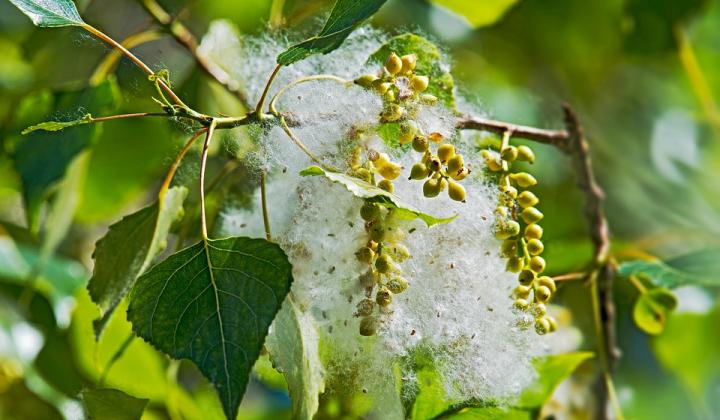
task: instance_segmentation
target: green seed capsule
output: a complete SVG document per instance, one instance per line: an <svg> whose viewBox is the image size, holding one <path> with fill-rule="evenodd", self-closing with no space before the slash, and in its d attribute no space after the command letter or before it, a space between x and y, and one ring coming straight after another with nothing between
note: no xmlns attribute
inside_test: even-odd
<svg viewBox="0 0 720 420"><path fill-rule="evenodd" d="M416 65L417 57L415 54L410 54L401 56L402 65L401 69L401 73L406 74L412 73L414 70Z"/></svg>
<svg viewBox="0 0 720 420"><path fill-rule="evenodd" d="M433 105L437 104L439 100L436 96L429 94L421 94L419 98L420 102L427 105Z"/></svg>
<svg viewBox="0 0 720 420"><path fill-rule="evenodd" d="M411 169L410 175L410 179L417 180L425 179L429 176L430 172L426 166L422 163L416 163Z"/></svg>
<svg viewBox="0 0 720 420"><path fill-rule="evenodd" d="M378 243L385 241L386 237L386 231L384 226L379 223L376 223L370 227L369 232L371 240L372 240Z"/></svg>
<svg viewBox="0 0 720 420"><path fill-rule="evenodd" d="M538 256L533 256L530 260L529 265L530 269L536 273L541 273L544 271L545 267L545 261L542 257Z"/></svg>
<svg viewBox="0 0 720 420"><path fill-rule="evenodd" d="M525 172L518 173L514 173L509 176L514 181L522 188L528 188L537 185L537 180L531 175Z"/></svg>
<svg viewBox="0 0 720 420"><path fill-rule="evenodd" d="M455 156L455 149L454 145L445 143L439 146L437 150L437 155L441 162L446 162L450 159Z"/></svg>
<svg viewBox="0 0 720 420"><path fill-rule="evenodd" d="M501 246L501 255L506 258L514 256L517 254L518 244L517 240L513 239L505 239Z"/></svg>
<svg viewBox="0 0 720 420"><path fill-rule="evenodd" d="M454 180L459 181L465 179L470 172L468 169L463 167L464 168L459 169L458 171L449 173L449 174Z"/></svg>
<svg viewBox="0 0 720 420"><path fill-rule="evenodd" d="M542 276L537 279L537 285L546 287L552 292L550 293L555 293L556 291L556 286L555 282L551 277L547 276Z"/></svg>
<svg viewBox="0 0 720 420"><path fill-rule="evenodd" d="M507 260L506 267L506 271L516 273L521 271L523 266L523 261L521 258L517 257L512 257Z"/></svg>
<svg viewBox="0 0 720 420"><path fill-rule="evenodd" d="M360 335L365 336L372 336L376 334L379 326L379 322L376 318L372 317L365 317L360 321L359 331Z"/></svg>
<svg viewBox="0 0 720 420"><path fill-rule="evenodd" d="M385 69L392 75L399 73L401 70L403 65L402 60L398 55L393 52L389 56L385 64Z"/></svg>
<svg viewBox="0 0 720 420"><path fill-rule="evenodd" d="M545 316L547 312L547 308L545 304L543 303L535 303L533 306L533 313L537 318Z"/></svg>
<svg viewBox="0 0 720 420"><path fill-rule="evenodd" d="M494 154L486 150L483 150L482 154L485 159L486 165L490 171L497 172L502 170L502 165L497 156Z"/></svg>
<svg viewBox="0 0 720 420"><path fill-rule="evenodd" d="M553 317L547 316L545 318L548 322L550 326L549 331L549 332L553 332L557 330L558 326L556 321Z"/></svg>
<svg viewBox="0 0 720 420"><path fill-rule="evenodd" d="M384 274L388 273L394 269L394 264L392 258L385 254L381 254L375 261L375 266L378 272Z"/></svg>
<svg viewBox="0 0 720 420"><path fill-rule="evenodd" d="M520 225L516 221L512 220L508 220L502 222L498 224L495 234L496 238L501 239L507 239L515 236L519 234L520 230Z"/></svg>
<svg viewBox="0 0 720 420"><path fill-rule="evenodd" d="M415 122L411 120L407 120L400 124L400 128L399 143L403 145L413 141L418 130Z"/></svg>
<svg viewBox="0 0 720 420"><path fill-rule="evenodd" d="M379 306L384 307L389 306L392 302L393 298L393 294L388 288L383 287L376 293L376 302Z"/></svg>
<svg viewBox="0 0 720 420"><path fill-rule="evenodd" d="M532 164L535 160L535 156L533 151L527 146L522 145L518 147L518 152L517 159L521 161L526 161Z"/></svg>
<svg viewBox="0 0 720 420"><path fill-rule="evenodd" d="M370 269L359 277L359 281L362 287L369 288L373 287L378 283L379 277L378 273Z"/></svg>
<svg viewBox="0 0 720 420"><path fill-rule="evenodd" d="M398 120L402 118L405 113L405 109L401 106L394 103L390 103L382 113L381 117L384 122L393 122Z"/></svg>
<svg viewBox="0 0 720 420"><path fill-rule="evenodd" d="M518 280L520 284L524 286L528 286L533 283L536 277L535 273L531 270L525 269L520 272L520 273L518 277Z"/></svg>
<svg viewBox="0 0 720 420"><path fill-rule="evenodd" d="M518 155L518 149L514 146L506 146L501 152L501 158L507 162L511 162L515 161Z"/></svg>
<svg viewBox="0 0 720 420"><path fill-rule="evenodd" d="M526 240L537 239L541 239L543 234L543 230L541 226L536 224L530 224L526 226L524 235Z"/></svg>
<svg viewBox="0 0 720 420"><path fill-rule="evenodd" d="M538 210L537 208L533 207L527 207L521 212L521 216L523 220L528 224L532 224L540 221L544 217L543 213Z"/></svg>
<svg viewBox="0 0 720 420"><path fill-rule="evenodd" d="M509 197L513 199L517 197L518 193L517 189L515 187L507 185L504 185L500 187L500 191Z"/></svg>
<svg viewBox="0 0 720 420"><path fill-rule="evenodd" d="M517 309L524 311L528 309L529 307L529 303L526 299L518 298L520 299L516 299L513 303L513 306Z"/></svg>
<svg viewBox="0 0 720 420"><path fill-rule="evenodd" d="M356 307L356 316L367 316L371 315L375 306L375 302L370 299L364 299L358 303Z"/></svg>
<svg viewBox="0 0 720 420"><path fill-rule="evenodd" d="M407 289L409 285L406 279L400 276L396 276L389 280L386 285L389 290L394 294L399 294L403 292Z"/></svg>
<svg viewBox="0 0 720 420"><path fill-rule="evenodd" d="M389 82L385 82L381 79L377 79L372 83L372 87L381 95L385 94L392 88L393 84Z"/></svg>
<svg viewBox="0 0 720 420"><path fill-rule="evenodd" d="M353 149L348 159L348 164L352 169L356 170L361 167L362 161L362 147L359 146L354 148Z"/></svg>
<svg viewBox="0 0 720 420"><path fill-rule="evenodd" d="M542 335L543 335L547 334L550 330L550 325L549 321L545 318L538 318L535 322L535 330L537 334Z"/></svg>
<svg viewBox="0 0 720 420"><path fill-rule="evenodd" d="M535 288L535 297L537 301L543 303L547 302L550 298L552 294L549 288L545 286L540 286Z"/></svg>
<svg viewBox="0 0 720 420"><path fill-rule="evenodd" d="M372 172L365 168L358 168L354 173L355 176L360 179L366 182L371 183L373 177Z"/></svg>
<svg viewBox="0 0 720 420"><path fill-rule="evenodd" d="M390 180L384 179L383 179L376 185L380 188L390 193L394 193L394 185Z"/></svg>
<svg viewBox="0 0 720 420"><path fill-rule="evenodd" d="M402 169L403 168L399 165L391 162L386 165L380 168L378 172L382 177L388 180L393 180L397 178L401 175Z"/></svg>
<svg viewBox="0 0 720 420"><path fill-rule="evenodd" d="M527 300L529 296L531 289L530 287L520 285L515 288L513 292L513 296L517 299L523 299Z"/></svg>
<svg viewBox="0 0 720 420"><path fill-rule="evenodd" d="M527 242L527 246L528 252L532 255L538 255L542 253L544 249L544 245L543 244L540 240L536 239L532 239Z"/></svg>
<svg viewBox="0 0 720 420"><path fill-rule="evenodd" d="M441 190L440 180L436 179L428 179L423 185L423 195L428 198L432 198L436 197L440 194Z"/></svg>
<svg viewBox="0 0 720 420"><path fill-rule="evenodd" d="M538 197L530 191L526 190L519 194L517 198L518 202L521 207L525 208L534 206L539 203Z"/></svg>
<svg viewBox="0 0 720 420"><path fill-rule="evenodd" d="M360 210L360 214L363 220L370 222L376 220L380 215L380 209L378 205L374 203L367 202L363 204Z"/></svg>
<svg viewBox="0 0 720 420"><path fill-rule="evenodd" d="M422 92L426 90L429 84L429 78L426 76L420 76L416 75L411 77L409 85L412 90L416 92Z"/></svg>
<svg viewBox="0 0 720 420"><path fill-rule="evenodd" d="M429 144L428 139L424 136L417 136L413 139L412 144L412 146L414 150L420 153L423 153L428 150Z"/></svg>
<svg viewBox="0 0 720 420"><path fill-rule="evenodd" d="M464 166L463 156L459 154L455 154L454 156L450 158L447 162L447 172L452 175L452 174L456 173L461 170Z"/></svg>
<svg viewBox="0 0 720 420"><path fill-rule="evenodd" d="M448 192L450 198L455 201L465 202L466 194L465 188L460 184L453 181L449 183ZM519 232L519 226L518 228L518 234Z"/></svg>
<svg viewBox="0 0 720 420"><path fill-rule="evenodd" d="M396 98L396 95L394 91L392 90L387 90L382 96L384 101L387 102L394 102Z"/></svg>
<svg viewBox="0 0 720 420"><path fill-rule="evenodd" d="M377 79L378 81L378 77L374 75L370 74L366 74L366 75L361 76L354 80L354 83L362 87L366 88L370 88Z"/></svg>
<svg viewBox="0 0 720 420"><path fill-rule="evenodd" d="M356 256L359 261L365 263L372 263L375 257L375 251L368 247L363 247L355 253Z"/></svg>

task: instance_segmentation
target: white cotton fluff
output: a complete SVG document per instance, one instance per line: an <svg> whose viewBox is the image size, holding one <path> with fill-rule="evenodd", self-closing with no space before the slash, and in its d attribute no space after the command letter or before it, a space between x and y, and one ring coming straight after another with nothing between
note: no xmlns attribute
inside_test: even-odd
<svg viewBox="0 0 720 420"><path fill-rule="evenodd" d="M315 318L324 350L325 383L331 388L334 381L370 396L374 404L369 418L403 418L403 410L396 391L396 376L392 367L419 347L433 356L450 400L461 401L472 398L500 400L514 397L535 378L530 358L546 351L546 341L532 331L516 328L520 315L511 309L510 291L516 284L516 275L506 272L493 231L496 189L482 178L483 165L471 135L453 140L473 173L462 182L467 191L467 203L452 202L445 194L431 200L422 197L422 182L406 180L411 166L421 157L418 153L387 151L379 138L368 140L373 148L388 153L404 166L403 176L395 181L396 194L425 213L440 217L459 215L453 222L428 228L419 219L409 224L415 230L403 241L413 256L400 266L411 287L394 298L390 314L383 315L377 337L363 337L358 334L359 319L353 316L356 303L365 296L357 278L368 268L356 260L354 253L368 241L359 212L362 202L341 186L321 177L299 177L298 172L314 163L290 141L281 128L273 127L258 141L264 146L254 159L257 168L269 171L268 200L273 237L286 250L294 267L293 293L298 303ZM279 110L291 113L300 125L292 129L307 147L330 164L342 166L347 152L342 141L353 128L375 125L382 107L379 97L354 86L349 87L330 81L318 81L297 86L285 94L279 103ZM327 72L350 80L375 69L367 68L365 61L388 37L384 34L366 27L357 30L341 48L327 56L316 56L281 70L270 94L299 77ZM259 95L274 66L276 57L288 44L267 36L236 41L244 54L233 59L230 53L221 54L232 64L225 66L230 76L245 88L252 103ZM259 207L254 210L227 210L222 216L222 235L264 235ZM424 131L453 136L453 113L440 106L423 108L417 122ZM223 22L214 24L202 47L210 55L213 40L236 36ZM405 371L401 374L406 390L415 388L413 372Z"/></svg>

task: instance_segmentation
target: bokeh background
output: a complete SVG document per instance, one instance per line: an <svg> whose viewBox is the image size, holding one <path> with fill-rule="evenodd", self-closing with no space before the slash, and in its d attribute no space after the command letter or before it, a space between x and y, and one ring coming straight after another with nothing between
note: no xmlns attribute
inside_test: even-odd
<svg viewBox="0 0 720 420"><path fill-rule="evenodd" d="M390 0L371 23L392 33L416 31L438 42L453 59L453 73L461 94L495 119L548 128L562 128L561 103L570 102L579 114L590 143L595 173L607 196L605 206L613 240L613 252L619 260L653 256L663 259L700 249L718 257L704 262L705 277L720 281L720 183L720 75L720 2L705 0L504 0L510 7L501 14L484 2L463 2L475 27L465 18L423 0ZM112 222L146 203L168 167L185 133L161 120L119 121L105 127L91 151L86 179L80 184L74 223L36 287L29 310L18 304L24 289L8 250L14 247L29 265L41 254L42 244L28 232L18 179L9 156L20 130L44 117L42 96L54 91L85 85L109 49L77 28L38 29L6 0L0 0L0 309L0 418L33 419L81 416L75 396L86 381L92 381L128 335L129 326L121 320L110 326L110 337L96 345L85 325L96 315L83 287L89 276L93 243ZM652 419L719 418L720 414L720 313L715 289L690 286L675 290L680 302L660 336L648 336L634 325L631 314L638 292L626 279L616 280L618 340L623 352L615 384L627 418ZM108 384L152 398L148 418L213 418L221 413L211 391L195 370L184 363L170 363L139 340L133 340L106 379ZM557 275L583 268L592 252L582 214L582 199L566 157L549 147L534 146L539 156L534 172L541 182L549 271ZM156 67L168 67L182 97L204 110L228 113L242 112L242 106L196 68L193 59L171 37L164 35L137 48L138 54ZM213 19L230 19L243 34L256 35L267 31L272 0L219 1L161 1L200 38ZM77 0L84 19L119 40L154 27L151 19L134 0ZM281 379L266 364L259 367L241 408L242 418L287 418L290 404ZM331 6L331 1L284 0L281 30L297 37L316 31ZM558 301L570 309L573 324L583 332L582 349L594 348L588 289L581 283L564 285ZM129 112L151 108L144 76L127 60L121 60L115 73L123 92L121 109ZM169 379L178 374L181 386Z"/></svg>

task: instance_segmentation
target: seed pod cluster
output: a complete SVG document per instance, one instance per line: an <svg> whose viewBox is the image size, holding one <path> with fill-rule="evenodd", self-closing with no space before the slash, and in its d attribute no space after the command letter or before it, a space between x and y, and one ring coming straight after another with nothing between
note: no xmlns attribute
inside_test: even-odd
<svg viewBox="0 0 720 420"><path fill-rule="evenodd" d="M409 283L402 275L402 269L397 265L410 257L409 250L401 243L406 234L401 225L401 219L396 213L395 209L389 209L370 200L366 200L360 210L360 215L364 221L366 231L369 236L367 244L356 252L357 259L369 267L360 278L361 285L365 288L365 298L357 304L355 315L362 318L360 326L360 334L364 336L374 335L377 330L378 323L377 314L388 311L394 296L403 292L408 288Z"/></svg>
<svg viewBox="0 0 720 420"><path fill-rule="evenodd" d="M543 228L538 224L543 218L543 214L537 208L540 199L529 189L537 184L537 180L527 172L512 172L511 167L514 161L534 162L535 158L533 151L527 146L515 146L508 144L509 137L507 134L499 151L483 150L482 154L490 171L499 173L499 186L498 205L495 210L496 216L495 236L502 240L501 255L507 259L506 270L518 274L518 284L513 293L515 308L533 315L536 332L541 335L555 331L557 327L555 320L547 314L547 304L556 290L555 281L550 277L541 275L545 269L545 261L540 254L545 250L542 242Z"/></svg>
<svg viewBox="0 0 720 420"><path fill-rule="evenodd" d="M421 159L412 166L409 179L414 180L425 180L423 187L423 196L430 198L437 197L442 191L447 190L449 196L452 200L466 202L466 192L464 187L458 182L467 177L470 171L464 164L462 155L458 153L452 144L443 142L443 138L439 133L434 133L429 136L417 135L412 142L412 146L415 151L422 154ZM440 143L435 153L431 153L430 142Z"/></svg>
<svg viewBox="0 0 720 420"><path fill-rule="evenodd" d="M391 193L394 191L394 185L392 181L398 178L401 174L403 169L401 165L392 161L388 155L371 149L366 151L363 147L357 146L351 153L348 160L348 164L350 168L350 174L355 177L361 179L382 189Z"/></svg>

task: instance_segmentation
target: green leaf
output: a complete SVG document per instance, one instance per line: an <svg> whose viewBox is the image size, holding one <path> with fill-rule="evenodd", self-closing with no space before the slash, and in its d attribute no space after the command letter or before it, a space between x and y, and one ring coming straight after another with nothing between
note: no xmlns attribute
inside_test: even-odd
<svg viewBox="0 0 720 420"><path fill-rule="evenodd" d="M626 277L633 275L642 275L649 279L654 285L669 288L674 288L685 285L709 286L720 287L720 248L708 248L669 259L664 262L659 260L652 261L644 260L638 260L628 261L621 264L618 271L621 276Z"/></svg>
<svg viewBox="0 0 720 420"><path fill-rule="evenodd" d="M667 289L663 288L655 288L641 294L635 303L633 310L633 318L635 323L640 329L648 334L657 335L663 332L668 315L677 305L677 297Z"/></svg>
<svg viewBox="0 0 720 420"><path fill-rule="evenodd" d="M287 66L315 54L321 53L326 54L338 48L356 27L375 13L388 0L337 0L328 19L319 34L289 48L277 56L277 64Z"/></svg>
<svg viewBox="0 0 720 420"><path fill-rule="evenodd" d="M87 389L82 391L81 395L88 418L92 420L139 420L149 401L148 399L136 398L116 389L104 388L102 389Z"/></svg>
<svg viewBox="0 0 720 420"><path fill-rule="evenodd" d="M269 327L289 290L292 280L291 266L285 254L278 245L259 239L234 237L220 240L204 240L169 257L139 278L131 293L127 315L133 326L133 332L173 358L191 359L217 390L227 418L235 418L253 365L258 357Z"/></svg>
<svg viewBox="0 0 720 420"><path fill-rule="evenodd" d="M30 390L22 379L19 379L6 385L7 387L0 394L0 417L4 420L26 420L31 419L54 420L61 420L65 417L52 405ZM0 361L0 370L5 368L2 364L7 362ZM7 378L11 380L16 378Z"/></svg>
<svg viewBox="0 0 720 420"><path fill-rule="evenodd" d="M27 209L29 224L33 230L37 230L38 212L51 187L63 178L69 165L76 156L94 141L101 127L97 124L79 126L58 132L35 131L19 139L13 156L15 169L20 176L23 187L23 196ZM54 108L57 114L77 114L79 109L84 113L105 114L115 107L117 96L117 89L113 80L108 80L99 85L75 91L56 94Z"/></svg>
<svg viewBox="0 0 720 420"><path fill-rule="evenodd" d="M36 357L34 362L34 366L45 381L61 392L69 398L75 398L82 388L92 382L82 374L78 365L73 358L73 351L68 330L56 330L45 334L45 341L41 350Z"/></svg>
<svg viewBox="0 0 720 420"><path fill-rule="evenodd" d="M85 25L85 23L80 16L74 3L70 0L10 0L10 2L28 16L36 26L43 27L80 26Z"/></svg>
<svg viewBox="0 0 720 420"><path fill-rule="evenodd" d="M536 358L533 362L537 372L537 379L521 393L517 406L523 409L533 410L542 407L551 396L557 386L562 382L583 362L593 356L593 352L576 352Z"/></svg>
<svg viewBox="0 0 720 420"><path fill-rule="evenodd" d="M520 0L484 0L481 5L463 0L430 0L436 5L447 9L465 19L469 25L475 29L493 24L502 18L505 13L516 4Z"/></svg>
<svg viewBox="0 0 720 420"><path fill-rule="evenodd" d="M324 392L323 368L320 360L318 347L319 343L318 331L311 317L303 313L291 298L287 298L276 318L272 325L273 333L267 339L266 345L274 366L282 372L287 382L292 404L292 418L309 420L313 418L319 407L319 394Z"/></svg>
<svg viewBox="0 0 720 420"><path fill-rule="evenodd" d="M93 256L95 260L93 275L87 286L92 299L100 308L102 317L96 324L96 334L100 334L112 311L133 286L137 278L149 267L153 260L166 246L168 234L171 224L183 216L183 202L187 194L186 187L171 187L162 198L153 204L125 217L111 226L105 236L98 241Z"/></svg>
<svg viewBox="0 0 720 420"><path fill-rule="evenodd" d="M91 123L92 122L92 118L91 114L87 114L82 117L78 119L69 121L52 121L44 122L30 126L23 130L20 134L26 135L32 132L40 130L50 132L59 131L69 127Z"/></svg>
<svg viewBox="0 0 720 420"><path fill-rule="evenodd" d="M465 408L460 410L455 414L439 417L443 419L464 420L530 420L534 418L532 413L530 411L508 407L499 407L492 406L488 407L479 407Z"/></svg>
<svg viewBox="0 0 720 420"><path fill-rule="evenodd" d="M300 176L324 176L333 182L338 183L344 186L354 195L360 198L369 199L388 208L397 209L402 217L410 220L418 218L425 222L428 227L438 224L448 223L455 219L458 215L447 218L438 218L419 211L409 204L403 202L401 198L380 188L355 177L342 173L326 171L318 166L312 166L305 169L300 172Z"/></svg>
<svg viewBox="0 0 720 420"><path fill-rule="evenodd" d="M416 34L406 33L392 38L388 41L369 57L368 62L374 66L382 66L392 52L401 55L414 54L418 57L415 70L417 74L429 76L429 86L425 93L434 95L446 106L451 109L456 110L454 92L454 79L448 71L449 66L445 61L440 50L435 44Z"/></svg>

